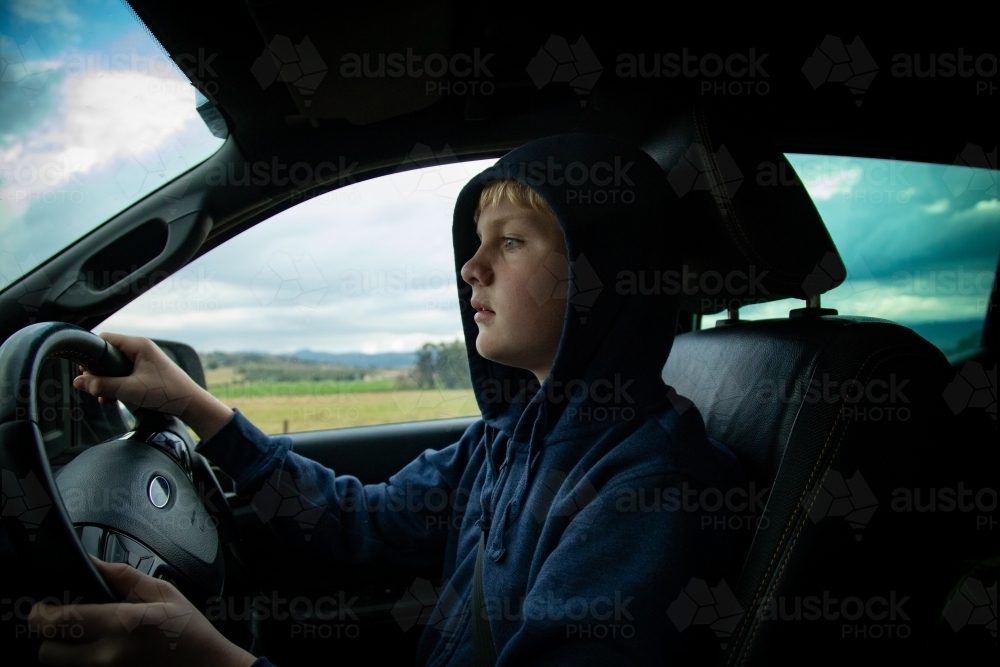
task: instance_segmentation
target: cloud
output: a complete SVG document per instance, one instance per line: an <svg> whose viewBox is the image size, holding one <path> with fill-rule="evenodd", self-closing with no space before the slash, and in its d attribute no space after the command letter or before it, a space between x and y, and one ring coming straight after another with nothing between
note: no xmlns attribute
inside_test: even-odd
<svg viewBox="0 0 1000 667"><path fill-rule="evenodd" d="M930 215L935 215L947 212L950 208L950 200L946 198L941 198L932 203L921 206L923 212Z"/></svg>
<svg viewBox="0 0 1000 667"><path fill-rule="evenodd" d="M862 181L863 171L861 167L856 166L845 168L834 167L823 168L806 170L806 175L800 177L803 183L811 197L815 200L828 200L837 195L849 195L854 187Z"/></svg>
<svg viewBox="0 0 1000 667"><path fill-rule="evenodd" d="M30 97L8 83L0 103L0 218L0 250L15 256L25 272L38 265L27 260L29 255L42 262L137 199L203 160L223 142L209 134L195 108L195 90L174 66L165 66L160 54L140 56L135 50L122 59L105 52L65 51L45 64L57 63L57 68L38 92ZM25 71L43 67L34 60L23 63Z"/></svg>
<svg viewBox="0 0 1000 667"><path fill-rule="evenodd" d="M438 188L399 188L392 175L360 182L302 203L259 224L209 252L104 321L96 330L185 341L199 350L292 352L304 348L332 352L375 352L416 350L424 343L462 339L451 230L455 191ZM495 162L489 160L433 167L432 177L446 184L464 180ZM304 280L318 300L298 300L295 280ZM262 292L261 273L270 279L271 291ZM272 284L280 277L285 284Z"/></svg>
<svg viewBox="0 0 1000 667"><path fill-rule="evenodd" d="M187 81L135 71L119 72L99 70L79 77L63 77L53 95L59 100L59 111L42 119L36 127L22 135L14 137L0 153L0 161L13 176L9 185L38 192L59 188L77 176L128 158L136 153L166 145L184 130L188 123L201 122L194 105L194 89Z"/></svg>
<svg viewBox="0 0 1000 667"><path fill-rule="evenodd" d="M43 24L55 23L67 28L77 28L81 23L81 18L71 7L73 3L69 0L9 0L6 7L11 13L28 22Z"/></svg>
<svg viewBox="0 0 1000 667"><path fill-rule="evenodd" d="M864 285L864 289L857 293L838 294L840 287L823 297L823 305L838 309L840 315L856 315L873 316L899 322L914 322L960 320L982 317L985 311L986 296L974 288L974 278L972 276L973 294L960 294L941 288L922 294L908 284L894 284L884 280L872 281Z"/></svg>
<svg viewBox="0 0 1000 667"><path fill-rule="evenodd" d="M977 202L972 206L963 210L957 211L950 216L949 221L955 223L974 223L991 225L1000 225L1000 200L994 198L981 200Z"/></svg>

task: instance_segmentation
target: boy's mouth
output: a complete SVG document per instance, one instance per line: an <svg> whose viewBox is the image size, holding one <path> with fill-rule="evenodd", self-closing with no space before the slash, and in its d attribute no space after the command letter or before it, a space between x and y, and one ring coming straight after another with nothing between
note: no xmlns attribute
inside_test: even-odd
<svg viewBox="0 0 1000 667"><path fill-rule="evenodd" d="M477 311L473 319L477 322L485 322L495 317L496 313L487 307L480 301L476 299L471 299L471 305Z"/></svg>

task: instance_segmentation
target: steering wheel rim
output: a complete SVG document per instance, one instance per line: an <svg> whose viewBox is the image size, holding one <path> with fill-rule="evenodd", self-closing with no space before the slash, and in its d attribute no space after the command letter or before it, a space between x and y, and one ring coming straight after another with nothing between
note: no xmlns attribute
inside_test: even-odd
<svg viewBox="0 0 1000 667"><path fill-rule="evenodd" d="M200 608L214 595L221 595L225 576L223 544L214 522L194 487L194 468L208 468L190 445L190 437L176 418L148 410L136 409L137 425L132 431L87 449L53 476L39 424L38 379L43 361L56 356L83 365L96 375L122 377L132 374L133 364L122 352L97 335L69 323L48 322L31 325L16 332L0 348L0 387L4 387L0 408L0 466L3 472L3 531L18 560L26 559L42 571L51 572L62 590L93 604L120 601L91 562L81 536L88 538L83 525L104 527L99 543L101 553L112 553L112 534L123 549L125 562L152 575L171 580L181 579L180 589ZM112 511L91 503L68 508L62 492L70 482L94 485L96 480L117 480L124 489L122 503ZM184 534L155 529L149 521L183 512L198 529ZM136 434L151 441L139 443L128 441ZM156 480L130 479L137 472ZM220 491L222 511L230 511ZM143 548L155 559L142 560ZM180 508L181 499L198 499ZM180 429L166 426L172 419ZM94 551L92 538L87 545Z"/></svg>

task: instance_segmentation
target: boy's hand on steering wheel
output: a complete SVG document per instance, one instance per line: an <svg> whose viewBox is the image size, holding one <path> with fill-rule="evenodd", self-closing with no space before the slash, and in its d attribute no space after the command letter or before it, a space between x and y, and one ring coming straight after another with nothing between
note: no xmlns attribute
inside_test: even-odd
<svg viewBox="0 0 1000 667"><path fill-rule="evenodd" d="M148 338L103 332L99 336L122 352L133 364L133 373L123 377L99 376L92 373L84 366L80 366L82 374L73 380L73 387L96 396L101 404L121 400L141 407L176 416L189 425L205 441L222 428L234 414L232 410L201 387L182 369L166 355L158 345Z"/></svg>
<svg viewBox="0 0 1000 667"><path fill-rule="evenodd" d="M32 607L28 620L29 627L44 640L39 651L39 661L46 665L105 665L154 667L172 665L218 667L247 667L255 661L255 657L229 641L170 583L147 575L123 563L109 564L92 557L94 564L112 589L126 600L120 603L57 605L37 603Z"/></svg>

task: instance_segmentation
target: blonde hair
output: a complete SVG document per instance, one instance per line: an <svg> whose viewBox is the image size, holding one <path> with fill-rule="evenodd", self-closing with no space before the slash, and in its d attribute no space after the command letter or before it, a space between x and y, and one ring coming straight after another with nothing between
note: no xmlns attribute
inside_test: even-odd
<svg viewBox="0 0 1000 667"><path fill-rule="evenodd" d="M521 207L529 207L541 214L556 219L555 215L541 196L534 190L521 182L509 179L488 182L480 194L479 202L474 214L474 220L477 224L482 212L488 207L497 206L506 201Z"/></svg>

